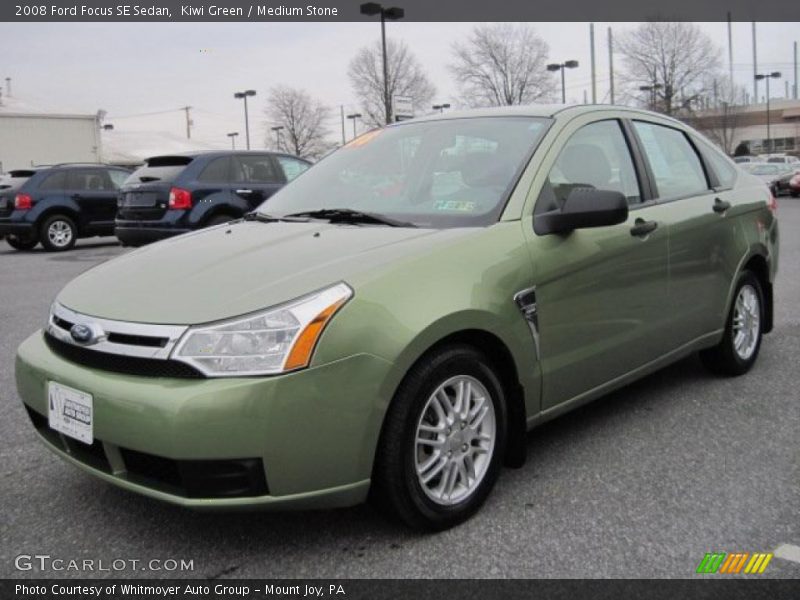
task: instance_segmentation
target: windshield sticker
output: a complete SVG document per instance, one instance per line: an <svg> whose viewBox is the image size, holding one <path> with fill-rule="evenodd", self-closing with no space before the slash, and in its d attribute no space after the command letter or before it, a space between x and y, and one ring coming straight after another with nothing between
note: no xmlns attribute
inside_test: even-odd
<svg viewBox="0 0 800 600"><path fill-rule="evenodd" d="M449 200L447 201L442 200L435 202L433 206L434 210L443 211L466 212L474 212L476 208L476 203L472 201L467 201Z"/></svg>

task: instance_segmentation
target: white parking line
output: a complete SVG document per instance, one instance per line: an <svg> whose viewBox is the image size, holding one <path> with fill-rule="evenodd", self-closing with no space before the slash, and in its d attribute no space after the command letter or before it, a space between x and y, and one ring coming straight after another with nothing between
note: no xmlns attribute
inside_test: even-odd
<svg viewBox="0 0 800 600"><path fill-rule="evenodd" d="M800 546L788 544L781 544L773 553L775 558L778 558L791 561L796 563L800 563Z"/></svg>

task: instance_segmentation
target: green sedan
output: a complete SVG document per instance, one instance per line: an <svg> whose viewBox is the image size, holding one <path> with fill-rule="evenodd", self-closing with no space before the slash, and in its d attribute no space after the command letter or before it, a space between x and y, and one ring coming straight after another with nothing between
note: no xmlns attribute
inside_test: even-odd
<svg viewBox="0 0 800 600"><path fill-rule="evenodd" d="M440 530L468 519L486 500L503 466L519 466L525 458L527 430L697 351L712 372L738 376L750 370L773 323L773 284L779 259L776 202L763 182L741 171L697 132L675 120L647 112L610 106L533 106L454 113L404 122L365 134L325 158L242 220L163 241L95 267L68 284L54 301L47 325L20 345L16 361L17 388L39 438L58 456L109 482L157 499L199 509L346 507L369 499L416 528Z"/></svg>

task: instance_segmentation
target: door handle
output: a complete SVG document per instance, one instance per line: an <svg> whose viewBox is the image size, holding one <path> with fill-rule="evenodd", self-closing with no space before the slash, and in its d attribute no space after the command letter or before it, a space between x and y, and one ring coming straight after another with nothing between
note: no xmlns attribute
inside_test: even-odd
<svg viewBox="0 0 800 600"><path fill-rule="evenodd" d="M715 213L721 214L726 212L731 206L730 202L724 201L718 198L716 198L714 202L713 209Z"/></svg>
<svg viewBox="0 0 800 600"><path fill-rule="evenodd" d="M645 237L657 229L658 225L657 221L646 221L640 218L636 218L634 226L630 230L631 235L637 237Z"/></svg>
<svg viewBox="0 0 800 600"><path fill-rule="evenodd" d="M253 190L249 189L239 189L235 190L237 194L245 194L245 195L254 193L253 192Z"/></svg>

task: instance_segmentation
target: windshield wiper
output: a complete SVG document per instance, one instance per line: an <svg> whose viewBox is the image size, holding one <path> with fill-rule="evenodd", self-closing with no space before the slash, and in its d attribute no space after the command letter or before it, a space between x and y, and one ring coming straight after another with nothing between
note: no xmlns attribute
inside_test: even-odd
<svg viewBox="0 0 800 600"><path fill-rule="evenodd" d="M305 217L317 219L325 219L333 223L337 222L344 223L367 223L385 225L393 227L417 227L413 223L396 220L376 213L366 212L345 208L330 208L294 213L286 216L287 218L298 217Z"/></svg>

